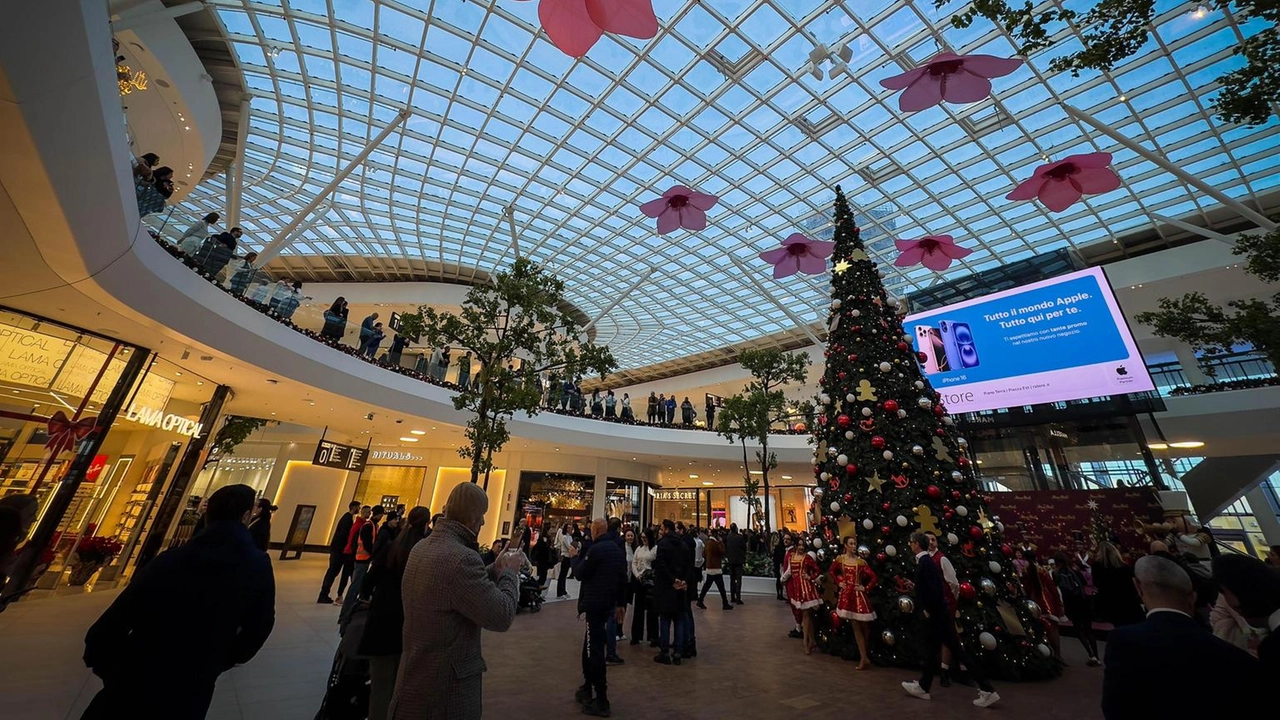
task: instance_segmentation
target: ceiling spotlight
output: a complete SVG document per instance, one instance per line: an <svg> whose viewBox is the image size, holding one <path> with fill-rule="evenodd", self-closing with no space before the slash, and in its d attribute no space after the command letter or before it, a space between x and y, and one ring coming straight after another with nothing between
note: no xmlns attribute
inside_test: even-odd
<svg viewBox="0 0 1280 720"><path fill-rule="evenodd" d="M699 475L695 474L690 474L688 477L691 479L698 479L699 477Z"/></svg>
<svg viewBox="0 0 1280 720"><path fill-rule="evenodd" d="M789 480L793 479L792 476L788 475L780 475L781 479L785 480Z"/></svg>
<svg viewBox="0 0 1280 720"><path fill-rule="evenodd" d="M419 438L415 437L411 437L405 436L407 437L401 437L398 439L402 442L410 442L414 443L419 442Z"/></svg>
<svg viewBox="0 0 1280 720"><path fill-rule="evenodd" d="M1201 448L1206 444L1202 441L1181 441L1177 442L1171 442L1167 445L1172 448L1187 449Z"/></svg>
<svg viewBox="0 0 1280 720"><path fill-rule="evenodd" d="M410 431L410 434L414 435L421 436L426 434L426 431L414 429Z"/></svg>
<svg viewBox="0 0 1280 720"><path fill-rule="evenodd" d="M711 486L715 484L711 481L704 481L701 483L705 486Z"/></svg>

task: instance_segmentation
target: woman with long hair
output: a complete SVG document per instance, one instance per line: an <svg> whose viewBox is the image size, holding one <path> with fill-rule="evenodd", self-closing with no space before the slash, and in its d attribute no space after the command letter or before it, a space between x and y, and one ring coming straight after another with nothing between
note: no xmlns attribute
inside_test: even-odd
<svg viewBox="0 0 1280 720"><path fill-rule="evenodd" d="M1049 568L1039 563L1034 553L1028 552L1023 554L1028 564L1024 580L1024 588L1029 598L1036 602L1041 611L1040 621L1044 625L1048 642L1054 657L1061 662L1062 658L1061 654L1059 626L1065 617L1060 593Z"/></svg>
<svg viewBox="0 0 1280 720"><path fill-rule="evenodd" d="M402 577L411 552L418 542L430 535L427 525L431 517L430 509L417 505L409 511L406 520L394 542L383 547L374 557L360 588L360 598L369 602L369 611L363 636L358 649L360 654L368 657L371 682L368 719L382 720L386 717L394 689L402 650L402 635L404 620L401 589Z"/></svg>
<svg viewBox="0 0 1280 720"><path fill-rule="evenodd" d="M635 646L647 638L652 647L658 644L657 630L658 626L657 610L652 597L653 581L653 562L656 555L656 542L654 530L648 528L636 534L631 565L631 572L634 600L634 605L630 643Z"/></svg>
<svg viewBox="0 0 1280 720"><path fill-rule="evenodd" d="M1126 563L1119 549L1111 542L1104 541L1098 544L1091 561L1092 575L1097 592L1096 609L1098 619L1116 627L1141 622L1144 618L1141 602L1134 585L1134 568Z"/></svg>
<svg viewBox="0 0 1280 720"><path fill-rule="evenodd" d="M839 587L836 615L851 622L859 652L859 663L855 669L861 671L871 667L868 651L869 624L877 618L867 593L877 584L877 576L870 566L858 553L856 536L850 535L844 539L844 553L833 562L829 572Z"/></svg>
<svg viewBox="0 0 1280 720"><path fill-rule="evenodd" d="M1093 631L1093 623L1094 615L1092 599L1085 591L1087 583L1082 571L1077 567L1079 559L1069 558L1065 552L1057 552L1054 557L1055 566L1053 576L1063 602L1063 612L1069 620L1088 657L1087 664L1092 667L1100 666L1097 643Z"/></svg>
<svg viewBox="0 0 1280 720"><path fill-rule="evenodd" d="M324 313L324 324L320 334L322 338L337 342L341 341L345 331L348 315L348 304L344 297L338 296Z"/></svg>
<svg viewBox="0 0 1280 720"><path fill-rule="evenodd" d="M816 647L813 630L812 610L823 603L817 587L817 581L820 571L813 553L809 551L805 543L792 534L790 538L790 547L784 559L782 579L787 589L787 595L792 606L797 628L804 640L806 655L811 654Z"/></svg>

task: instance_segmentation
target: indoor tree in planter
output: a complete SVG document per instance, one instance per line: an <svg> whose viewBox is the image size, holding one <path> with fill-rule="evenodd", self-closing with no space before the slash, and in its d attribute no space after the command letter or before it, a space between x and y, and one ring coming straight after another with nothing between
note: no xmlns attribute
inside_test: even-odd
<svg viewBox="0 0 1280 720"><path fill-rule="evenodd" d="M783 388L790 382L804 383L810 361L807 354L788 353L775 348L757 350L751 349L741 351L738 362L754 377L742 392L725 399L721 410L717 414L715 431L729 441L741 443L743 447L744 499L752 513L759 511L758 493L762 484L765 498L763 517L766 535L771 531L768 507L769 471L777 467L776 454L769 451L769 431L775 423L784 422L790 417ZM760 479L756 481L751 472L751 465L747 459L746 441L751 441L759 446L756 456Z"/></svg>
<svg viewBox="0 0 1280 720"><path fill-rule="evenodd" d="M476 380L454 394L454 408L472 412L465 429L466 443L457 452L471 463L471 482L482 482L487 489L490 472L494 469L493 456L511 438L505 423L518 411L531 417L540 411L542 374L551 372L574 380L591 373L603 377L617 367L609 348L593 344L577 324L564 297L564 283L527 258L520 258L508 269L493 274L492 282L475 285L469 290L458 313L440 312L427 306L401 317L401 334L418 338L430 347L445 345L469 351L480 369Z"/></svg>
<svg viewBox="0 0 1280 720"><path fill-rule="evenodd" d="M1140 313L1134 317L1137 322L1151 326L1157 336L1174 338L1189 344L1194 350L1216 355L1228 353L1234 345L1248 344L1267 357L1276 368L1280 369L1280 291L1268 298L1230 301L1224 306L1213 304L1203 293L1191 292L1177 298L1160 298L1159 310ZM1263 234L1242 235L1231 252L1246 257L1245 271L1270 284L1280 283L1280 229ZM1204 368L1210 374L1213 368Z"/></svg>

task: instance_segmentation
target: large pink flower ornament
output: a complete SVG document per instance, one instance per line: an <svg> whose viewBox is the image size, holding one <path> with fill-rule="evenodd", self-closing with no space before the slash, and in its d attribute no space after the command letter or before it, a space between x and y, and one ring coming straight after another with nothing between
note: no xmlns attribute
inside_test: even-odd
<svg viewBox="0 0 1280 720"><path fill-rule="evenodd" d="M929 236L915 240L896 239L895 244L900 252L893 265L900 267L907 267L918 264L922 264L929 269L937 271L945 270L953 261L970 255L973 250L956 245L952 236L947 235Z"/></svg>
<svg viewBox="0 0 1280 720"><path fill-rule="evenodd" d="M1031 178L1019 184L1017 188L1005 197L1010 200L1025 200L1038 199L1052 212L1062 212L1080 200L1084 194L1100 194L1120 188L1121 179L1110 166L1112 154L1103 152L1072 155L1056 162L1040 165L1034 172Z"/></svg>
<svg viewBox="0 0 1280 720"><path fill-rule="evenodd" d="M698 231L705 229L707 225L706 211L711 209L718 201L717 196L697 192L683 185L675 185L658 198L640 205L641 212L648 217L657 219L657 232L664 235L682 227L689 230Z"/></svg>
<svg viewBox="0 0 1280 720"><path fill-rule="evenodd" d="M904 112L916 112L942 103L965 104L979 101L989 96L992 90L991 78L1006 76L1018 69L1024 61L1016 58L1008 59L978 54L965 56L942 51L924 65L904 73L881 80L880 84L887 89L904 91L899 97L899 109Z"/></svg>
<svg viewBox="0 0 1280 720"><path fill-rule="evenodd" d="M606 32L641 39L651 39L657 34L658 24L650 0L539 0L538 14L543 28L557 48L571 57L583 57Z"/></svg>
<svg viewBox="0 0 1280 720"><path fill-rule="evenodd" d="M797 232L784 239L781 247L759 253L759 257L774 266L774 279L781 279L800 272L812 275L822 274L826 268L826 259L831 256L834 250L834 242L816 241Z"/></svg>

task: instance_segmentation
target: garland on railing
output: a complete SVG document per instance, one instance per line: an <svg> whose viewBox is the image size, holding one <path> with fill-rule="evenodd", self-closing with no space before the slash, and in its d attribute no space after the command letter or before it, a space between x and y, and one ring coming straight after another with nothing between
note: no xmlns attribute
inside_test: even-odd
<svg viewBox="0 0 1280 720"><path fill-rule="evenodd" d="M205 272L201 265L153 231L148 230L151 237L172 256L223 291L255 310L274 319L281 324L318 342L391 372L395 372L422 382L455 391L461 390L460 386L450 381L441 381L412 368L385 365L360 353L358 349L331 338L322 337L319 333L300 327L270 308L270 306L232 293L217 282L217 278ZM634 419L600 417L549 407L545 411L572 417L577 417L628 425L659 427L683 430L713 432L713 428L660 423L652 424ZM770 434L785 435L808 435L808 429L798 430L790 427L782 430L772 430Z"/></svg>
<svg viewBox="0 0 1280 720"><path fill-rule="evenodd" d="M1236 390L1253 389L1280 386L1280 377L1256 378L1225 381L1215 383L1178 387L1171 390L1168 395L1173 397L1197 395Z"/></svg>

